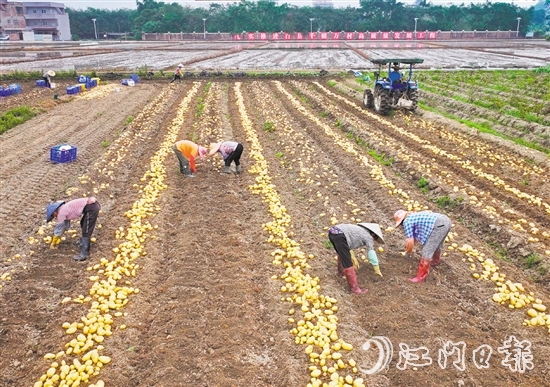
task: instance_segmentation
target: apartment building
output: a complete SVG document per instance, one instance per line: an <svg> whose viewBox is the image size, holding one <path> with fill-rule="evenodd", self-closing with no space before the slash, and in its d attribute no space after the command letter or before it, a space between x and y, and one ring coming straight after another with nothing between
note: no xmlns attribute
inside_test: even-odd
<svg viewBox="0 0 550 387"><path fill-rule="evenodd" d="M0 35L9 35L10 40L39 41L67 41L71 40L69 17L65 10L64 4L51 2L9 2L6 0L0 0Z"/></svg>
<svg viewBox="0 0 550 387"><path fill-rule="evenodd" d="M0 36L7 39L14 40L23 40L23 34L26 30L26 24L24 16L24 9L21 2L12 2L8 3L7 0L0 0Z"/></svg>

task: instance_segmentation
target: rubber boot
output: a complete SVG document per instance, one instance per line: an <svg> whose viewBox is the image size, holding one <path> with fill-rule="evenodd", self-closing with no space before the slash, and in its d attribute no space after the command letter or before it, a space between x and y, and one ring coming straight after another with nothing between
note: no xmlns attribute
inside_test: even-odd
<svg viewBox="0 0 550 387"><path fill-rule="evenodd" d="M344 269L344 273L352 294L362 294L367 292L369 290L365 289L360 289L357 283L357 280L355 270L353 267L349 267Z"/></svg>
<svg viewBox="0 0 550 387"><path fill-rule="evenodd" d="M241 165L237 165L236 168L236 173L239 174L243 171L242 170Z"/></svg>
<svg viewBox="0 0 550 387"><path fill-rule="evenodd" d="M90 246L90 238L88 237L83 237L80 239L81 243L81 249L80 254L77 255L72 258L76 261L84 261L88 258L89 254Z"/></svg>
<svg viewBox="0 0 550 387"><path fill-rule="evenodd" d="M338 275L339 277L343 277L344 275L344 268L341 260L339 256L337 259L337 263Z"/></svg>
<svg viewBox="0 0 550 387"><path fill-rule="evenodd" d="M441 250L437 250L434 254L432 258L431 265L431 267L435 267L439 265L440 265L441 253L442 253Z"/></svg>
<svg viewBox="0 0 550 387"><path fill-rule="evenodd" d="M230 166L225 166L223 170L219 173L224 174L229 174L231 173Z"/></svg>
<svg viewBox="0 0 550 387"><path fill-rule="evenodd" d="M418 269L416 277L412 278L409 278L409 281L416 283L424 282L429 272L430 262L431 262L429 259L425 258L421 258L420 262L419 263Z"/></svg>

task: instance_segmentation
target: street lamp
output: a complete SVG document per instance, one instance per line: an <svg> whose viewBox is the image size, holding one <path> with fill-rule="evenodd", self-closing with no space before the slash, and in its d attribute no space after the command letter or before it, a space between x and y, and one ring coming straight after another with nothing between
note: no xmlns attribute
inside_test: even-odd
<svg viewBox="0 0 550 387"><path fill-rule="evenodd" d="M204 40L206 40L206 34L205 23L207 19L205 18L202 19L203 21Z"/></svg>
<svg viewBox="0 0 550 387"><path fill-rule="evenodd" d="M417 23L418 19L416 16L414 19L415 22L414 29L415 40L416 39L417 33Z"/></svg>
<svg viewBox="0 0 550 387"><path fill-rule="evenodd" d="M310 33L312 33L312 22L316 19L314 18L309 18L310 22Z"/></svg>
<svg viewBox="0 0 550 387"><path fill-rule="evenodd" d="M521 17L517 17L518 24L517 24L516 39L519 35L519 30Z"/></svg>
<svg viewBox="0 0 550 387"><path fill-rule="evenodd" d="M96 18L92 18L92 19L94 26L94 33L96 41L98 39L97 34L96 22Z"/></svg>

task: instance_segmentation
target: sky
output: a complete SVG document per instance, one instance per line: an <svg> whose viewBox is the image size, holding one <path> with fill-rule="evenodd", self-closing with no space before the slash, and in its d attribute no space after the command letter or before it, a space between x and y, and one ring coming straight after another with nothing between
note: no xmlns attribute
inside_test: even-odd
<svg viewBox="0 0 550 387"><path fill-rule="evenodd" d="M123 8L130 9L137 9L136 0L101 0L97 1L71 0L57 0L62 3L67 7L84 10L90 7L100 9L114 10ZM483 0L429 0L434 5L466 4L475 3L483 3ZM166 3L178 3L184 6L189 6L193 7L202 6L208 6L210 1L168 0L162 0ZM355 7L359 7L359 0L333 0L334 7L345 7L350 6ZM513 3L521 7L528 7L536 5L539 0L502 0L501 2ZM277 3L280 4L286 3L298 6L312 6L312 0L278 0ZM222 0L212 1L223 4L238 2L234 0L224 1ZM412 4L415 0L399 0L405 4Z"/></svg>

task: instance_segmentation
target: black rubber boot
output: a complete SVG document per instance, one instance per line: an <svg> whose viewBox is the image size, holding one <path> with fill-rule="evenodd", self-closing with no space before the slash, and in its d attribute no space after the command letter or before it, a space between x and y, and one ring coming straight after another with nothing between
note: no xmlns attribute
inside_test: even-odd
<svg viewBox="0 0 550 387"><path fill-rule="evenodd" d="M89 254L90 246L90 238L88 237L83 237L80 239L81 243L81 249L80 254L73 257L74 261L84 261L88 258Z"/></svg>

